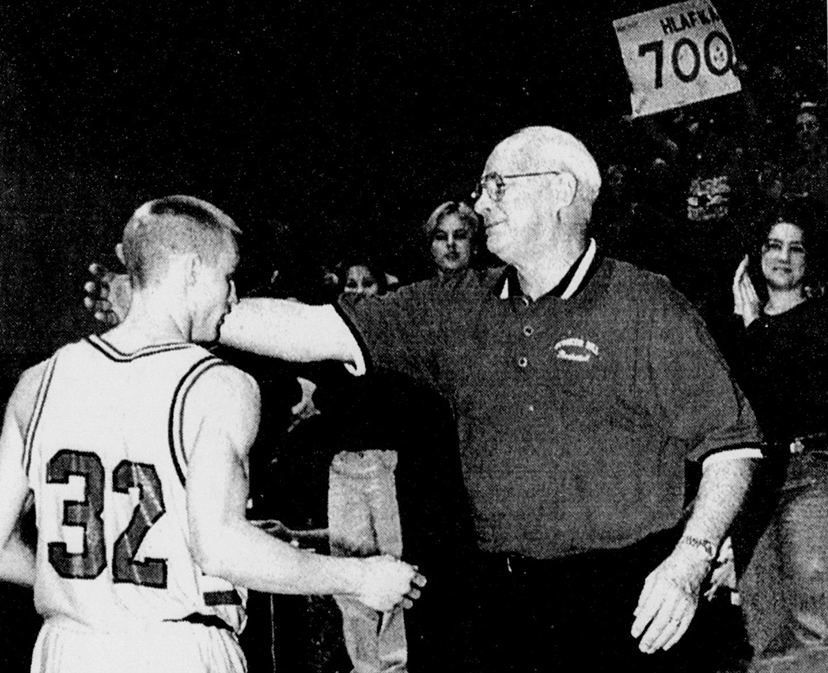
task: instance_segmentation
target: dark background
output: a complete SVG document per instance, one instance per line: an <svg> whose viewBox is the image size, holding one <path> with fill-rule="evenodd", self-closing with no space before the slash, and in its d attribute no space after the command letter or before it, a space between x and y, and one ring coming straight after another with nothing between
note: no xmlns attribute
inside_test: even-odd
<svg viewBox="0 0 828 673"><path fill-rule="evenodd" d="M260 283L273 267L310 260L331 264L352 250L370 251L387 270L405 278L416 275L419 226L439 202L466 195L494 143L518 127L539 123L557 125L583 137L603 162L610 151L613 125L630 108L626 80L611 20L659 5L655 2L482 2L402 2L377 9L377 3L296 1L261 7L231 2L63 2L44 0L0 7L0 229L2 298L0 324L0 353L11 370L94 328L80 304L86 265L94 259L113 260L111 251L130 212L145 199L175 192L203 196L228 211L246 232L244 287ZM719 0L715 3L734 39L739 57L751 65L783 57L798 45L825 45L825 0L745 3Z"/></svg>

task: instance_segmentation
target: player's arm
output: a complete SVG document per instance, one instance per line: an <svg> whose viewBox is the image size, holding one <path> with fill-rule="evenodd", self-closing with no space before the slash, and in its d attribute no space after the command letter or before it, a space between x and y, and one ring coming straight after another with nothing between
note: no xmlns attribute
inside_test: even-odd
<svg viewBox="0 0 828 673"><path fill-rule="evenodd" d="M24 440L26 427L33 410L38 386L45 365L40 365L24 372L7 405L0 441L0 580L28 586L33 586L35 571L35 559L33 551L21 540L19 528L19 521L29 504L29 486L23 463Z"/></svg>
<svg viewBox="0 0 828 673"><path fill-rule="evenodd" d="M408 597L416 598L421 580L411 566L386 556L363 559L333 558L297 549L286 543L270 536L247 521L246 512L249 484L248 452L255 437L259 421L259 393L257 385L249 376L231 367L220 366L206 372L189 393L185 413L185 441L191 449L188 467L187 490L192 552L196 560L206 573L255 590L272 593L307 594L351 594L377 610L388 610Z"/></svg>

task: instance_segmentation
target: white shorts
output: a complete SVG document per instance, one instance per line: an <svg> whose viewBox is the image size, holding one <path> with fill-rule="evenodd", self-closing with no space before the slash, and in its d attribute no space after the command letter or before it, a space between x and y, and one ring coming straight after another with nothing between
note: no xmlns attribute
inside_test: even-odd
<svg viewBox="0 0 828 673"><path fill-rule="evenodd" d="M31 673L246 673L246 662L235 635L228 630L184 622L163 622L146 627L131 628L118 633L99 633L61 620L47 619L40 630L34 650L31 668Z"/></svg>

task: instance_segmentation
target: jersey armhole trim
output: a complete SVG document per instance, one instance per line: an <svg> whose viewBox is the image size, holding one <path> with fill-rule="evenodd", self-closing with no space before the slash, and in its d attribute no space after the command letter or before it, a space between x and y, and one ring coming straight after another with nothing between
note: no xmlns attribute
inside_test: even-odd
<svg viewBox="0 0 828 673"><path fill-rule="evenodd" d="M207 371L217 366L230 366L228 363L212 355L209 355L195 363L181 379L173 395L168 424L168 437L170 452L174 467L182 485L186 486L186 468L188 460L184 445L183 426L184 408L187 396L198 379Z"/></svg>
<svg viewBox="0 0 828 673"><path fill-rule="evenodd" d="M48 361L43 375L40 381L33 411L26 430L24 441L24 447L22 459L23 468L27 476L30 469L35 438L42 415L45 403L56 366L58 353L55 353Z"/></svg>

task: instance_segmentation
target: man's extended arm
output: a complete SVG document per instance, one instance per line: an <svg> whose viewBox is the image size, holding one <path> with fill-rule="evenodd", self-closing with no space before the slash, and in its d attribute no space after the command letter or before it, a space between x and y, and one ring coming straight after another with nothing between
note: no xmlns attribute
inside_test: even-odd
<svg viewBox="0 0 828 673"><path fill-rule="evenodd" d="M226 318L221 329L221 342L238 349L291 361L314 361L330 359L348 362L353 360L358 351L357 343L346 324L331 305L308 305L293 301L267 298L242 299Z"/></svg>
<svg viewBox="0 0 828 673"><path fill-rule="evenodd" d="M38 366L24 373L8 402L0 442L0 580L33 587L35 572L35 554L20 538L19 521L28 503L29 487L23 464L23 453L25 429L33 407L42 366Z"/></svg>
<svg viewBox="0 0 828 673"><path fill-rule="evenodd" d="M290 361L316 361L329 359L352 362L360 350L348 327L332 306L313 306L292 301L267 298L242 299L225 319L221 329L221 343L246 351ZM110 325L119 324L127 314L131 301L131 292L126 274L115 274L98 264L92 264L89 269L93 279L85 284L84 304L100 321Z"/></svg>
<svg viewBox="0 0 828 673"><path fill-rule="evenodd" d="M702 583L710 572L712 560L710 551L703 548L708 541L714 551L718 549L743 502L748 489L756 460L751 458L722 458L708 459L703 465L703 473L692 514L685 527L683 537L671 555L648 576L635 611L632 635L636 638L642 635L639 647L644 653L672 647L685 633L695 613Z"/></svg>
<svg viewBox="0 0 828 673"><path fill-rule="evenodd" d="M387 611L398 603L417 596L424 581L411 566L388 557L375 557L364 559L328 557L297 549L285 542L275 539L246 520L245 516L249 482L247 453L255 436L259 420L259 393L255 382L245 374L231 367L218 367L206 373L189 394L185 414L185 444L192 447L188 470L187 488L192 550L195 559L206 573L263 592L301 594L351 594L376 610Z"/></svg>

